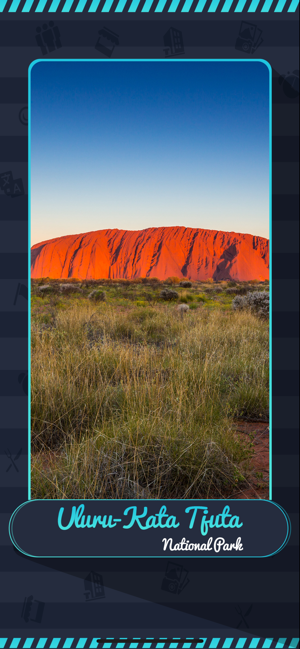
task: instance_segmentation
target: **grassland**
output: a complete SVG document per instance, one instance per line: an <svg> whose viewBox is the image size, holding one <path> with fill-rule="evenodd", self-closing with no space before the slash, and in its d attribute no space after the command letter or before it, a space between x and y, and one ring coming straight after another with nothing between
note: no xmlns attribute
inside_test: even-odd
<svg viewBox="0 0 300 649"><path fill-rule="evenodd" d="M236 420L267 421L269 406L269 323L248 312L235 312L230 305L235 295L253 289L262 290L261 284L194 282L190 288L179 287L174 278L165 284L154 280L69 282L75 292L60 288L66 281L32 280L31 371L32 498L228 498L239 488L246 488L254 445L235 433ZM177 290L179 298L168 302L160 298L160 290L167 287ZM105 292L105 301L95 302L88 295L96 288ZM177 309L179 303L190 305L187 313L180 313ZM39 287L46 284L51 286L43 292Z"/></svg>

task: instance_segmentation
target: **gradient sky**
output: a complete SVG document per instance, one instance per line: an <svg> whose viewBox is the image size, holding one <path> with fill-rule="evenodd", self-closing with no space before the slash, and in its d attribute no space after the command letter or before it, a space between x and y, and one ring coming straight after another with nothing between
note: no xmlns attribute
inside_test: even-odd
<svg viewBox="0 0 300 649"><path fill-rule="evenodd" d="M143 62L105 61L69 62L46 61L34 64L31 74L31 244L64 235L109 228L136 230L154 226L182 226L248 233L269 238L269 72L267 66L259 62L194 62L174 60Z"/></svg>

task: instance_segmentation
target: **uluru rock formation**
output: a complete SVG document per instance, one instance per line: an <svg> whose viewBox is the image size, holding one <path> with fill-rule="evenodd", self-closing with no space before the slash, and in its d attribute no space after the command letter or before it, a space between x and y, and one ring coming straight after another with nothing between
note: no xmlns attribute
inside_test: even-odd
<svg viewBox="0 0 300 649"><path fill-rule="evenodd" d="M73 278L88 279L154 277L162 280L172 276L194 280L206 280L210 278L217 280L231 279L238 280L269 279L269 241L264 238L246 234L174 226L153 228L137 231L110 229L100 230L78 235L69 235L36 244L31 248L31 278Z"/></svg>

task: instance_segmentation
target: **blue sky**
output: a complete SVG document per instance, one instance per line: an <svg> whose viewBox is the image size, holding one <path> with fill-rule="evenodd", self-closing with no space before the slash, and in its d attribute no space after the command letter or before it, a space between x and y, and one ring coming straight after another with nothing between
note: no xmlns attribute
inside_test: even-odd
<svg viewBox="0 0 300 649"><path fill-rule="evenodd" d="M193 62L175 59L166 61L129 62L108 60L84 62L42 61L32 67L31 78L31 245L54 237L109 228L136 230L151 227L177 225L218 230L244 232L269 238L269 74L267 66L260 62Z"/></svg>

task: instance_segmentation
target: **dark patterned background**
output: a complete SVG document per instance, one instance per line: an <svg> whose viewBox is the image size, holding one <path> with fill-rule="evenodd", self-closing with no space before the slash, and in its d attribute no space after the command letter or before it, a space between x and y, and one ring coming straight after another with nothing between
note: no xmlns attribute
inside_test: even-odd
<svg viewBox="0 0 300 649"><path fill-rule="evenodd" d="M298 414L299 366L299 296L299 222L298 218L299 198L298 171L299 151L299 77L293 73L298 69L298 12L261 12L265 2L259 1L256 13L246 13L251 3L247 0L243 13L233 11L239 3L235 0L229 13L194 13L196 1L192 3L190 13L180 13L185 1L180 0L176 14L169 12L170 0L162 13L155 13L156 0L149 14L135 13L114 13L119 1L114 0L109 15L102 11L105 0L101 0L97 13L76 13L47 13L52 1L47 0L44 13L35 12L40 3L34 0L30 14L22 12L26 0L22 0L16 13L9 12L11 1L0 15L0 174L10 171L16 183L16 196L7 195L0 190L0 530L0 625L4 636L81 636L174 637L196 636L215 625L226 625L238 633L289 639L298 635L298 488L299 423ZM163 58L164 36L171 26L182 32L183 58L263 58L273 67L273 499L286 509L292 521L292 535L288 546L277 555L262 560L232 559L210 561L191 559L179 562L189 573L189 583L180 594L164 591L163 584L167 561L163 559L78 559L36 560L21 555L12 545L8 536L8 521L13 510L27 499L27 409L26 382L27 358L27 302L21 290L14 305L18 284L27 286L27 70L30 62L44 56L36 40L36 27L52 20L59 29L62 47L45 54L45 58ZM262 32L263 41L254 54L234 49L242 20L254 23ZM93 602L85 602L85 578L92 570L102 576L101 596ZM114 51L109 53L95 50L99 30L112 30L117 36ZM32 596L45 604L28 622L21 616L24 599ZM5 452L8 447L14 462L8 472L11 461Z"/></svg>

